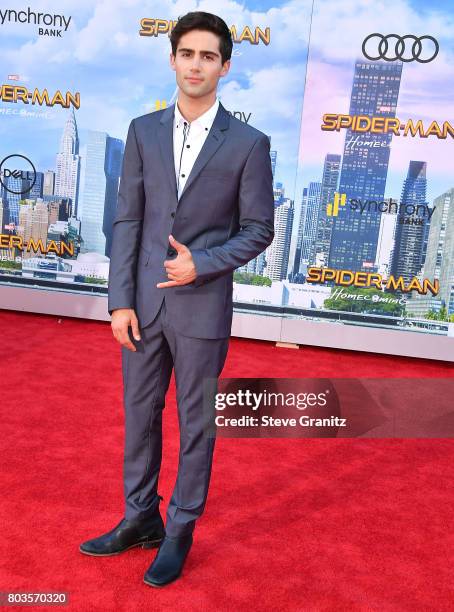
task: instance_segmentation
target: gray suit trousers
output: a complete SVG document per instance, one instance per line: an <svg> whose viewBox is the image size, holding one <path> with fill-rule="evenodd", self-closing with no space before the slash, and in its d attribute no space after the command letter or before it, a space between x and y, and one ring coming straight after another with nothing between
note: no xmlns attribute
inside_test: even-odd
<svg viewBox="0 0 454 612"><path fill-rule="evenodd" d="M162 414L173 367L175 374L180 440L178 472L176 483L167 509L166 534L175 537L190 533L194 530L196 519L200 517L205 507L210 479L215 440L204 433L203 378L218 378L223 368L228 350L229 338L207 339L184 336L177 332L167 314L164 297L160 310L152 322L140 330L141 340L137 341L130 337L138 351L134 352L122 347L122 357L124 392L125 425L124 473L125 519L141 518L145 519L152 515L158 504L158 483L162 454Z"/></svg>

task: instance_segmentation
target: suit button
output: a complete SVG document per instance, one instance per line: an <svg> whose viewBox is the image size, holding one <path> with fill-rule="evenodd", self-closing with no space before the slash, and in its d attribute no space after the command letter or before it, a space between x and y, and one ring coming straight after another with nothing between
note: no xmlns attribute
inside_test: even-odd
<svg viewBox="0 0 454 612"><path fill-rule="evenodd" d="M176 252L173 248L169 248L167 251L167 255L171 256L175 254L176 254Z"/></svg>
<svg viewBox="0 0 454 612"><path fill-rule="evenodd" d="M171 215L172 218L176 217L175 216L175 212L172 212Z"/></svg>

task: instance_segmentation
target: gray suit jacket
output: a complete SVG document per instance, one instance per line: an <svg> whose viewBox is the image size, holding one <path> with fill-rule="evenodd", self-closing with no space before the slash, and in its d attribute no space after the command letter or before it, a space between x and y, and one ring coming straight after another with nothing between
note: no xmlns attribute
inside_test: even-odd
<svg viewBox="0 0 454 612"><path fill-rule="evenodd" d="M230 336L232 317L233 270L259 255L272 241L274 236L274 203L269 139L265 134L231 116L220 103L211 129L191 171L179 200L177 194L173 150L173 126L174 106L136 118L130 124L126 144L114 226L109 276L108 313L119 308L134 308L142 329L153 321L165 296L167 310L176 329L183 335L201 338L221 338ZM168 241L169 233L191 250L197 273L196 280L188 285L157 289L156 283L168 281L163 261L176 257L176 253Z"/></svg>

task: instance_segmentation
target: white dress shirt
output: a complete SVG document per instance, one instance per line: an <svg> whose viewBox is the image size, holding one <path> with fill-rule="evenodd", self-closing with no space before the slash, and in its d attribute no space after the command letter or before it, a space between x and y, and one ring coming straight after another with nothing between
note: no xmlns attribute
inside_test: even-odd
<svg viewBox="0 0 454 612"><path fill-rule="evenodd" d="M219 101L216 97L215 103L203 114L196 119L189 123L182 115L176 101L174 114L173 135L174 161L177 186L178 198L179 199L186 183L188 177L211 128L219 106Z"/></svg>

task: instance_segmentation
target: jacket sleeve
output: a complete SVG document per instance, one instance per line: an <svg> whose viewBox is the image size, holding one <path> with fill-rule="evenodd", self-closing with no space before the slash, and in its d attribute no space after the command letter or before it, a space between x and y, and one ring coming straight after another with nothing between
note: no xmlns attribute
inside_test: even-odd
<svg viewBox="0 0 454 612"><path fill-rule="evenodd" d="M248 156L240 180L238 205L240 230L222 245L204 249L195 249L191 251L197 275L193 286L199 286L205 282L232 271L259 255L272 242L274 235L274 206L273 183L270 154L270 142L267 136L263 135L257 139Z"/></svg>
<svg viewBox="0 0 454 612"><path fill-rule="evenodd" d="M133 119L129 127L125 148L118 197L117 209L113 225L113 234L109 272L108 295L108 310L110 315L117 308L135 308L135 292L136 272L139 246L141 238L145 199L143 179L143 164L137 141Z"/></svg>

